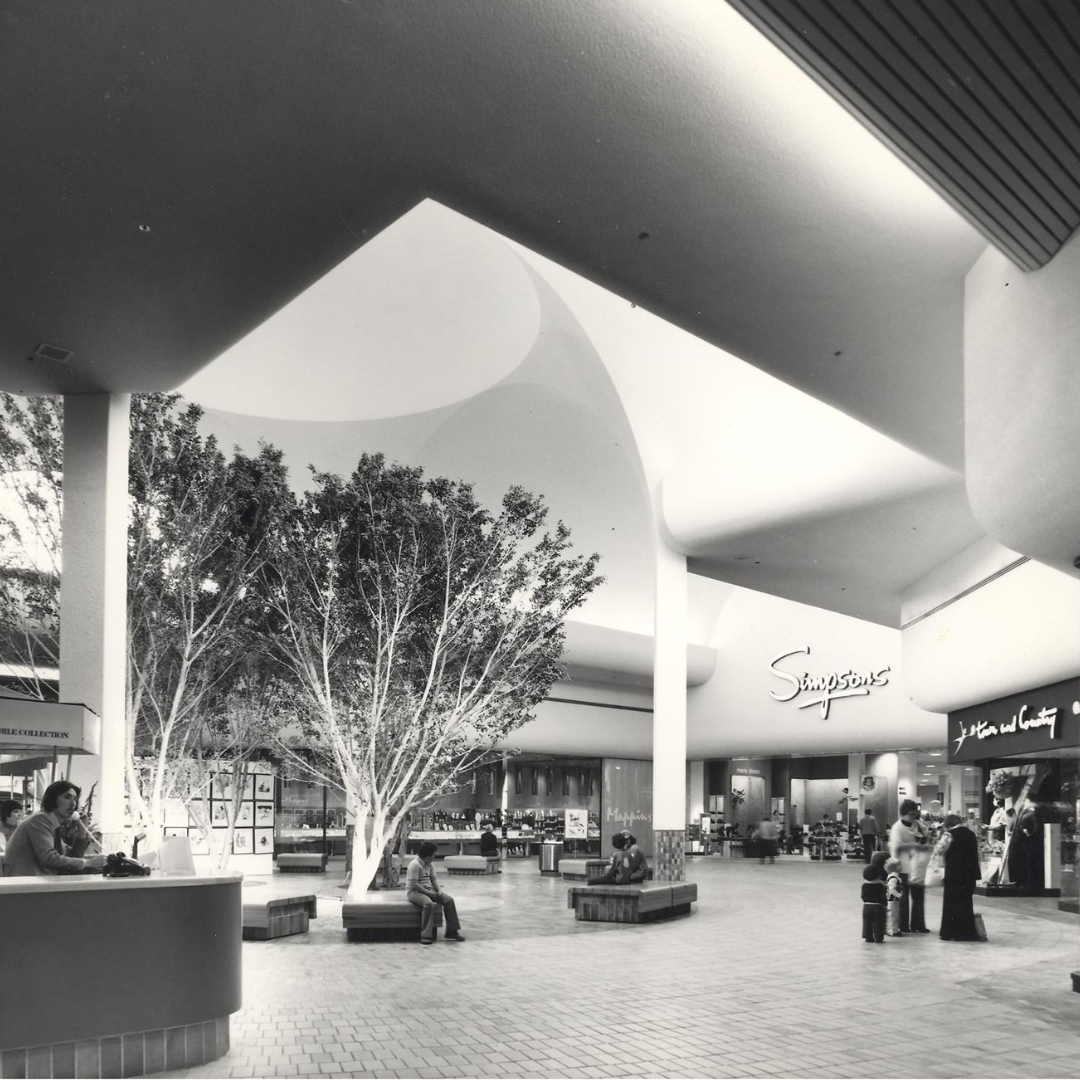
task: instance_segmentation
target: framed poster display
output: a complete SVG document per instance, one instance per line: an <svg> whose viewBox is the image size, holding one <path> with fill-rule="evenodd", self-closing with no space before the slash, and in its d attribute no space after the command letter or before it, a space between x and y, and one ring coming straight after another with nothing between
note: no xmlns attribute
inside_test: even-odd
<svg viewBox="0 0 1080 1080"><path fill-rule="evenodd" d="M564 834L565 839L586 839L588 835L588 815L585 809L568 809L565 811Z"/></svg>
<svg viewBox="0 0 1080 1080"><path fill-rule="evenodd" d="M186 828L188 824L188 812L187 807L182 799L174 798L164 799L164 823L166 827L181 827Z"/></svg>
<svg viewBox="0 0 1080 1080"><path fill-rule="evenodd" d="M188 836L193 856L205 856L210 854L209 846L206 837L200 830L194 829L188 831Z"/></svg>
<svg viewBox="0 0 1080 1080"><path fill-rule="evenodd" d="M271 828L254 829L255 842L254 847L256 853L273 855L274 849L274 830Z"/></svg>

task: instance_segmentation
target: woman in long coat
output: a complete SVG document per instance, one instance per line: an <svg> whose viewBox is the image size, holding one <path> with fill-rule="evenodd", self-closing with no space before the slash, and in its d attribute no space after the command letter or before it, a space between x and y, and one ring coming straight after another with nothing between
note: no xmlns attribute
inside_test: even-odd
<svg viewBox="0 0 1080 1080"><path fill-rule="evenodd" d="M973 907L974 890L981 875L977 838L974 833L963 824L963 818L951 813L944 821L950 837L943 856L944 867L942 920L940 931L941 940L972 941L981 940L977 935Z"/></svg>

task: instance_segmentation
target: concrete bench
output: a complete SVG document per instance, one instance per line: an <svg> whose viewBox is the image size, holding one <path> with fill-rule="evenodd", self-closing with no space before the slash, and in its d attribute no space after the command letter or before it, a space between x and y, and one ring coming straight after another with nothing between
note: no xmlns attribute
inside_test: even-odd
<svg viewBox="0 0 1080 1080"><path fill-rule="evenodd" d="M480 875L497 874L501 870L498 858L490 858L480 855L453 855L444 857L442 864L449 874L471 874Z"/></svg>
<svg viewBox="0 0 1080 1080"><path fill-rule="evenodd" d="M295 934L306 933L309 928L309 920L317 917L317 904L315 895L249 899L245 896L242 901L242 940L267 940Z"/></svg>
<svg viewBox="0 0 1080 1080"><path fill-rule="evenodd" d="M421 908L408 901L404 891L383 891L366 894L361 900L343 902L342 919L348 941L409 940L419 940L421 921ZM435 927L441 926L443 921L442 907L437 907L435 913Z"/></svg>
<svg viewBox="0 0 1080 1080"><path fill-rule="evenodd" d="M631 923L641 923L671 916L691 913L691 904L697 901L697 883L672 882L655 884L572 886L568 892L568 907L573 909L577 921L607 921Z"/></svg>
<svg viewBox="0 0 1080 1080"><path fill-rule="evenodd" d="M602 858L563 858L558 865L564 879L586 881L603 873L609 861Z"/></svg>
<svg viewBox="0 0 1080 1080"><path fill-rule="evenodd" d="M290 852L277 855L276 860L277 869L282 872L315 873L321 873L326 871L327 857L323 852Z"/></svg>
<svg viewBox="0 0 1080 1080"><path fill-rule="evenodd" d="M561 859L559 865L563 878L569 880L579 880L587 882L593 881L607 870L609 863L609 859L595 858ZM646 881L653 880L654 874L653 866L646 866L644 872Z"/></svg>

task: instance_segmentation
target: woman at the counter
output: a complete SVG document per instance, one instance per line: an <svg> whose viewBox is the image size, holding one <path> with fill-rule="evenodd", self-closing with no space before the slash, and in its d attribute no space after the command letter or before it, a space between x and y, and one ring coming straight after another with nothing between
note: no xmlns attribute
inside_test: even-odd
<svg viewBox="0 0 1080 1080"><path fill-rule="evenodd" d="M83 823L74 817L81 789L70 781L58 780L46 789L39 811L22 822L8 840L5 856L5 876L48 876L62 874L76 874L105 867L106 857L96 852L96 843Z"/></svg>
<svg viewBox="0 0 1080 1080"><path fill-rule="evenodd" d="M22 819L23 808L21 803L12 799L0 800L0 858L4 855L7 843Z"/></svg>

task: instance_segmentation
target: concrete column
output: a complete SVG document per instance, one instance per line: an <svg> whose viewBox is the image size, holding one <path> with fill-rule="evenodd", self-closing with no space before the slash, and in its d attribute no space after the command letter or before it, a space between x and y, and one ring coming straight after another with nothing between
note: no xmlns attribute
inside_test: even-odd
<svg viewBox="0 0 1080 1080"><path fill-rule="evenodd" d="M706 787L705 778L705 764L703 760L687 762L687 782L688 788L686 818L687 823L695 820L705 813L705 791Z"/></svg>
<svg viewBox="0 0 1080 1080"><path fill-rule="evenodd" d="M685 877L687 612L687 578L685 558L659 541L657 555L655 643L654 662L653 780L654 873L656 880L682 881Z"/></svg>
<svg viewBox="0 0 1080 1080"><path fill-rule="evenodd" d="M849 753L848 758L848 785L849 797L845 811L845 825L849 824L853 819L856 823L862 815L865 802L869 801L872 806L872 800L863 800L861 788L862 778L865 771L865 755L861 753Z"/></svg>
<svg viewBox="0 0 1080 1080"><path fill-rule="evenodd" d="M94 818L105 834L121 834L125 821L125 715L129 395L92 394L66 396L64 403L64 457L62 535L61 624L59 691L62 701L83 703L101 717L101 755L73 760L73 780L82 786L84 799L95 782Z"/></svg>
<svg viewBox="0 0 1080 1080"><path fill-rule="evenodd" d="M917 782L918 776L917 751L900 751L897 756L898 760L897 773L897 792L898 806L907 799L918 801L918 789Z"/></svg>

